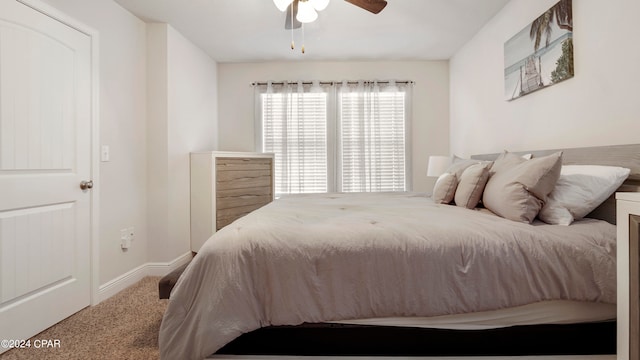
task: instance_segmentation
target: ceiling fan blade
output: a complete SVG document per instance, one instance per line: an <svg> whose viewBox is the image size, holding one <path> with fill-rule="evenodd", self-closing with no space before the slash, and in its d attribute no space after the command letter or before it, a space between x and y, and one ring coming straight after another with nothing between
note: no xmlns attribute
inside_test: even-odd
<svg viewBox="0 0 640 360"><path fill-rule="evenodd" d="M296 19L295 14L297 14L298 4L298 0L294 0L287 8L287 11L285 21L285 29L288 29L286 30L292 29L292 22L291 24L292 16L292 11L294 15L293 18L293 29L295 29L300 28L302 24Z"/></svg>
<svg viewBox="0 0 640 360"><path fill-rule="evenodd" d="M383 10L387 6L387 1L383 0L344 0L352 4L368 11L372 13L377 14Z"/></svg>

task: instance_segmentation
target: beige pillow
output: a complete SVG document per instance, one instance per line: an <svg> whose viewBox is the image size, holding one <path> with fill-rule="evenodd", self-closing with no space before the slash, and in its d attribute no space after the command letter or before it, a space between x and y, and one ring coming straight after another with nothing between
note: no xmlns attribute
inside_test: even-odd
<svg viewBox="0 0 640 360"><path fill-rule="evenodd" d="M499 216L516 221L531 223L540 210L546 198L553 189L559 177L562 163L562 153L558 152L547 156L526 160L516 155L504 153L496 161L491 170L496 172L490 177L486 185L483 196L483 205Z"/></svg>
<svg viewBox="0 0 640 360"><path fill-rule="evenodd" d="M491 175L504 169L510 168L522 163L528 161L528 159L518 155L505 151L497 157L493 165L490 172Z"/></svg>
<svg viewBox="0 0 640 360"><path fill-rule="evenodd" d="M471 209L475 208L482 197L483 191L489 177L489 170L492 166L492 162L486 163L487 162L473 165L464 170L458 183L454 198L457 206L465 207Z"/></svg>
<svg viewBox="0 0 640 360"><path fill-rule="evenodd" d="M475 164L477 164L481 162L480 160L462 159L458 159L460 160L454 160L453 164L449 166L445 173L448 173L455 174L457 179L460 179L463 172L469 167Z"/></svg>
<svg viewBox="0 0 640 360"><path fill-rule="evenodd" d="M434 187L432 196L433 200L436 204L450 204L453 200L454 196L458 183L456 175L452 173L444 173L438 178Z"/></svg>

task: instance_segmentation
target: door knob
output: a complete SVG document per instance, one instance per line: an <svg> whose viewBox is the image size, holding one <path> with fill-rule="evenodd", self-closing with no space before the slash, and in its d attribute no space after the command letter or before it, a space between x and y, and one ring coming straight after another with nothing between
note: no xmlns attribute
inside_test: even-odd
<svg viewBox="0 0 640 360"><path fill-rule="evenodd" d="M93 181L91 180L87 181L81 181L80 186L81 189L83 190L92 189L93 187Z"/></svg>

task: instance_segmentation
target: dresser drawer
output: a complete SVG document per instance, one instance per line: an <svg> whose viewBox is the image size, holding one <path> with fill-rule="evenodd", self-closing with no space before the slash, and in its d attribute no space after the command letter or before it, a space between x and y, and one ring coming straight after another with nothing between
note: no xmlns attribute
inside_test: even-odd
<svg viewBox="0 0 640 360"><path fill-rule="evenodd" d="M217 210L216 226L216 230L219 230L225 226L231 223L237 219L265 205L271 201L270 199L269 201L261 204L256 204L243 206Z"/></svg>
<svg viewBox="0 0 640 360"><path fill-rule="evenodd" d="M237 170L235 171L218 171L216 181L217 190L220 191L235 189L265 187L271 187L272 181L271 170Z"/></svg>
<svg viewBox="0 0 640 360"><path fill-rule="evenodd" d="M272 165L272 159L264 158L216 158L216 165L217 171L254 170L264 170L271 171Z"/></svg>
<svg viewBox="0 0 640 360"><path fill-rule="evenodd" d="M237 189L254 188L267 187L272 188L272 159L258 158L216 158L216 180L217 196L222 191Z"/></svg>

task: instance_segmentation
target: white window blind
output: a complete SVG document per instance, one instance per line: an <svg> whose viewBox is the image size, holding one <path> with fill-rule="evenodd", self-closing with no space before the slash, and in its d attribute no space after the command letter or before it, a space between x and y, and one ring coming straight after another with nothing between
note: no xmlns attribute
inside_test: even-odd
<svg viewBox="0 0 640 360"><path fill-rule="evenodd" d="M275 182L277 194L298 193L327 192L328 188L327 173L328 166L327 151L327 93L267 93L262 95L263 151L275 153Z"/></svg>
<svg viewBox="0 0 640 360"><path fill-rule="evenodd" d="M338 191L349 192L400 191L410 190L410 175L407 134L410 85L398 87L394 82L382 87L375 83L327 83L322 86L317 82L306 84L289 84L285 82L277 86L269 84L256 92L256 141L258 150L275 153L276 195L282 194Z"/></svg>
<svg viewBox="0 0 640 360"><path fill-rule="evenodd" d="M407 190L406 182L405 157L405 94L397 91L383 92L373 91L369 93L356 88L356 91L341 93L339 97L340 138L341 172L341 190L345 192L403 191Z"/></svg>

